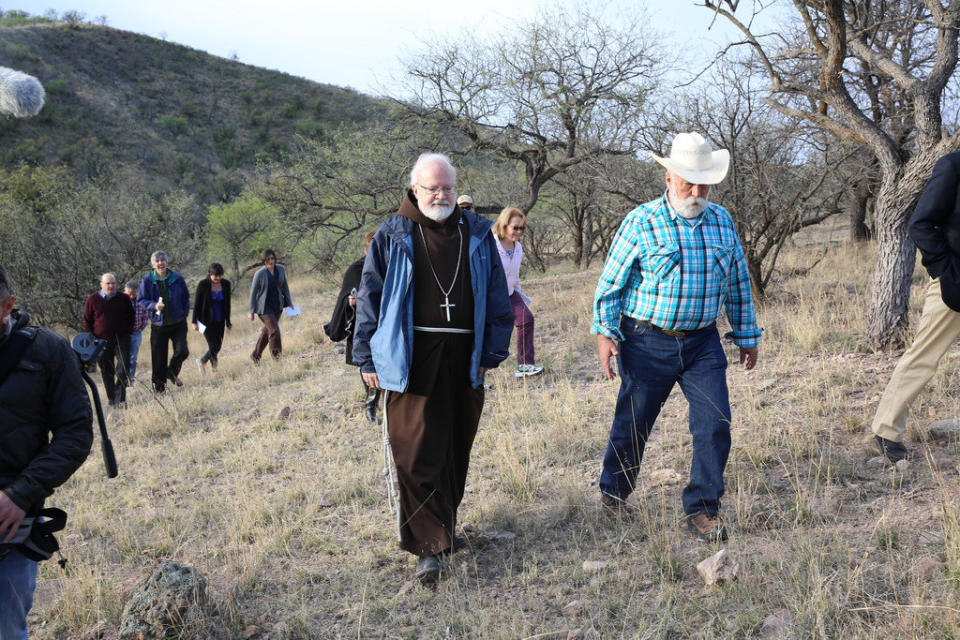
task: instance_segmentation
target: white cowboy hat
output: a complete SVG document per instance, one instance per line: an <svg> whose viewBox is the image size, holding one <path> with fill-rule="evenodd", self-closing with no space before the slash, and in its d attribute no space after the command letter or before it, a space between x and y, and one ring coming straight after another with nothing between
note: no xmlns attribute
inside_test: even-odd
<svg viewBox="0 0 960 640"><path fill-rule="evenodd" d="M683 132L678 134L673 140L669 158L663 158L651 153L654 159L668 170L692 184L712 185L722 182L726 176L729 166L729 151L725 149L712 151L710 144L698 133Z"/></svg>

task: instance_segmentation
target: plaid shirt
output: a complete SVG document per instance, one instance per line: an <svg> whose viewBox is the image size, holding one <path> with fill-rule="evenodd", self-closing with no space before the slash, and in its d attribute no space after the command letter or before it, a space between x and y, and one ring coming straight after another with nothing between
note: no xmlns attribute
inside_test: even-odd
<svg viewBox="0 0 960 640"><path fill-rule="evenodd" d="M692 224L679 216L669 204L666 194L659 199L640 206L628 214L615 236L596 289L591 331L618 340L624 340L619 328L622 314L664 328L678 330L695 330L713 324L724 308L733 329L734 340L738 346L746 348L757 346L762 332L757 325L748 272L743 251L732 220L726 210L712 203Z"/></svg>
<svg viewBox="0 0 960 640"><path fill-rule="evenodd" d="M135 303L134 304L135 316L134 331L142 331L147 325L149 321L149 315L147 310L143 307Z"/></svg>

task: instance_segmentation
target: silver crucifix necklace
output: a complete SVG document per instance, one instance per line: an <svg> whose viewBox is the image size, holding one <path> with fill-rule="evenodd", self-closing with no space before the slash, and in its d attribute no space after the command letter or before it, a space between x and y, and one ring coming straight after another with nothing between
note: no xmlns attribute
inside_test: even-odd
<svg viewBox="0 0 960 640"><path fill-rule="evenodd" d="M447 322L451 322L450 309L456 305L449 302L449 295L454 287L458 277L461 258L463 239L462 232L459 222L456 226L459 234L459 242L455 273L449 288L446 291L442 286L439 279L430 257L429 250L421 225L417 225L424 244L426 254L430 268L439 289L444 296L444 303L440 305L441 309L445 310Z"/></svg>

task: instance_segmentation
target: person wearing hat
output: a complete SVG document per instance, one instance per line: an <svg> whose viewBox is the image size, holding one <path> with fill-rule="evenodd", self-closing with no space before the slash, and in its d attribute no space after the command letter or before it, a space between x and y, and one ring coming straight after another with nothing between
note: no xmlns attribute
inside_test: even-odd
<svg viewBox="0 0 960 640"><path fill-rule="evenodd" d="M960 151L942 156L934 166L931 178L922 193L908 224L908 233L920 251L922 262L932 280L926 286L922 312L916 336L897 364L881 398L871 427L875 441L883 456L895 463L907 457L907 450L903 443L909 407L936 372L939 362L960 335L960 198Z"/></svg>
<svg viewBox="0 0 960 640"><path fill-rule="evenodd" d="M677 382L689 404L689 424L693 448L690 479L681 496L687 528L695 535L713 541L726 539L727 533L720 517L720 503L724 490L723 474L730 448L730 413L726 375L727 361L715 321L725 310L742 363L750 370L756 365L761 330L757 325L747 266L733 220L725 209L708 201L711 186L724 180L730 163L728 150L713 151L707 141L698 133L680 133L674 138L669 158L652 157L666 169L666 192L659 198L630 211L614 238L595 293L591 333L597 334L602 369L610 381L616 377L611 360L616 357L622 379L599 484L603 509L608 514L631 514L636 510L625 502L634 488L645 445L660 410Z"/></svg>
<svg viewBox="0 0 960 640"><path fill-rule="evenodd" d="M472 197L465 194L460 196L457 200L457 205L463 210L475 212L474 207L474 203Z"/></svg>

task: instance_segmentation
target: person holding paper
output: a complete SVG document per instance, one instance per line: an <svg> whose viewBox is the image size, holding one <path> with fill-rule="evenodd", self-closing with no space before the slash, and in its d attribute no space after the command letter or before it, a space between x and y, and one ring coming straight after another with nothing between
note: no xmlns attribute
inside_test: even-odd
<svg viewBox="0 0 960 640"><path fill-rule="evenodd" d="M506 278L508 292L515 320L514 325L517 330L517 359L518 365L515 373L516 377L534 376L543 372L544 367L535 365L533 340L534 328L534 318L528 306L530 300L521 290L519 271L523 255L522 247L519 241L525 231L525 216L520 209L509 207L502 210L493 226L494 237L500 258L502 262Z"/></svg>
<svg viewBox="0 0 960 640"><path fill-rule="evenodd" d="M259 363L264 350L269 343L271 356L275 359L279 359L282 350L279 318L284 307L293 307L284 267L278 264L275 252L271 249L264 249L261 255L263 266L255 273L251 286L249 311L249 319L253 322L255 315L260 316L263 326L251 357L255 363Z"/></svg>
<svg viewBox="0 0 960 640"><path fill-rule="evenodd" d="M201 332L208 345L208 351L196 361L200 374L204 374L207 363L210 363L213 374L216 375L218 360L218 354L222 346L225 329L231 329L230 313L231 287L230 281L224 278L224 267L218 263L211 263L208 269L208 276L199 282L196 290L192 321L194 329Z"/></svg>

